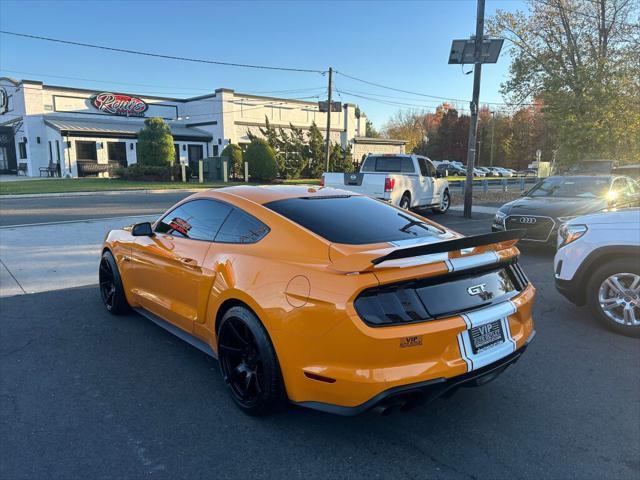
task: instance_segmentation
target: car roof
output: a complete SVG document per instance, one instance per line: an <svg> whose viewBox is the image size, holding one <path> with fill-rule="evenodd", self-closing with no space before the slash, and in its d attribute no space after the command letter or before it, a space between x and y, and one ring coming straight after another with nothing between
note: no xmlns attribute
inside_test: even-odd
<svg viewBox="0 0 640 480"><path fill-rule="evenodd" d="M259 186L245 185L241 185L208 190L200 195L215 198L220 193L227 194L246 199L259 204L264 204L273 201L292 198L315 197L348 196L360 196L359 194L345 190L328 187L322 187L315 185L263 185Z"/></svg>

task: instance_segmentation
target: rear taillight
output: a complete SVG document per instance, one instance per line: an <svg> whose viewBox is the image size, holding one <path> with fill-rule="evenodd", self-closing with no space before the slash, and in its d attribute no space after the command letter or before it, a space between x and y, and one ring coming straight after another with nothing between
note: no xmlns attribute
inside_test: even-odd
<svg viewBox="0 0 640 480"><path fill-rule="evenodd" d="M320 179L320 186L324 187L325 183L324 175L322 175Z"/></svg>
<svg viewBox="0 0 640 480"><path fill-rule="evenodd" d="M384 191L386 192L390 192L394 189L395 185L395 179L393 178L386 177L385 180L385 184Z"/></svg>

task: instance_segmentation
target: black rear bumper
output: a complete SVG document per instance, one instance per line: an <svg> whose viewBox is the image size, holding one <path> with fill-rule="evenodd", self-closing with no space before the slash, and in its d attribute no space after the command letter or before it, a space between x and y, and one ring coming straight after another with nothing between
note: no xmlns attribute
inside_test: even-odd
<svg viewBox="0 0 640 480"><path fill-rule="evenodd" d="M380 393L361 405L348 407L318 402L298 402L296 405L344 416L354 416L373 409L380 409L382 413L387 413L395 409L407 410L416 406L426 404L438 398L452 396L460 387L474 387L483 385L495 379L507 368L518 361L535 336L535 330L522 348L495 362L482 368L451 378L438 378L423 382L395 387Z"/></svg>

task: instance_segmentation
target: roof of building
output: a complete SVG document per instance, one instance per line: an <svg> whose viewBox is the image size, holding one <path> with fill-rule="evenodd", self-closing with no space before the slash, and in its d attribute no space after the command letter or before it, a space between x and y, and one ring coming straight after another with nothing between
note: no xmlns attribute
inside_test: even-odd
<svg viewBox="0 0 640 480"><path fill-rule="evenodd" d="M207 191L197 195L215 197L219 194L227 194L243 198L259 204L264 204L273 201L290 198L313 197L323 197L339 195L359 195L352 192L328 187L322 187L315 185L267 185L255 186L245 185L220 188Z"/></svg>
<svg viewBox="0 0 640 480"><path fill-rule="evenodd" d="M408 141L397 139L392 139L384 138L376 137L378 138L370 137L357 137L359 136L353 138L353 143L369 144L376 145L405 145Z"/></svg>
<svg viewBox="0 0 640 480"><path fill-rule="evenodd" d="M79 119L71 117L63 117L48 115L44 118L45 123L50 126L61 132L103 135L101 134L110 134L128 136L136 136L144 125L144 120L136 121L132 120L124 121L105 120L93 118L86 120ZM204 141L212 140L212 136L208 133L202 130L192 127L188 127L184 125L167 122L173 136L178 137L200 138Z"/></svg>

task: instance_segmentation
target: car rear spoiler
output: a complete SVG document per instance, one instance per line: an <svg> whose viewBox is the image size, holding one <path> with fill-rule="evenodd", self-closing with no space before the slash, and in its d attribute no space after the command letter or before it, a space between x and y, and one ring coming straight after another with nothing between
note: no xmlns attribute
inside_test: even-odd
<svg viewBox="0 0 640 480"><path fill-rule="evenodd" d="M510 241L521 239L526 230L517 229L464 237L429 244L394 250L383 256L370 260L374 266L386 261L447 252L458 251L464 249Z"/></svg>

